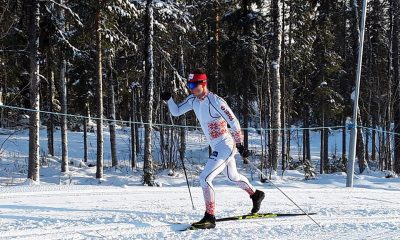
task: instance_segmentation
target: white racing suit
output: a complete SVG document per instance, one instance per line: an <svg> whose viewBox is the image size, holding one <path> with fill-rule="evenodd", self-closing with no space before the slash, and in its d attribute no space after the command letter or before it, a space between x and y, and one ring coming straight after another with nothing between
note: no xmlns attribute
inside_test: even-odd
<svg viewBox="0 0 400 240"><path fill-rule="evenodd" d="M237 151L234 144L242 142L242 136L239 122L238 121L230 108L224 100L218 96L209 91L200 99L190 94L181 104L177 105L171 97L167 102L170 111L173 116L179 116L193 109L212 150L212 153L206 164L204 169L200 176L200 181L203 191L206 209L206 212L215 216L215 195L212 182L215 177L222 172L229 180L244 190L251 196L255 192L255 188L251 185L246 177L238 173L234 156ZM229 124L232 131L230 135L227 124Z"/></svg>

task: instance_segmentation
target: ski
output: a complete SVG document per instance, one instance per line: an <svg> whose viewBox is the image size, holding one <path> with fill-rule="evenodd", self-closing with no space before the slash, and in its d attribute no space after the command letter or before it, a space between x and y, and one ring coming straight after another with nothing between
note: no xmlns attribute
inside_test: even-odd
<svg viewBox="0 0 400 240"><path fill-rule="evenodd" d="M308 215L304 213L257 213L255 214L248 214L235 216L220 218L216 219L216 222L233 221L243 220L258 219L274 218L283 217L288 217L303 216ZM191 225L186 228L179 231L195 230L199 230L202 228L199 228L195 227ZM316 215L316 213L308 213L309 216L310 215Z"/></svg>
<svg viewBox="0 0 400 240"><path fill-rule="evenodd" d="M285 217L298 216L307 215L308 214L303 213L257 213L255 214L249 214L237 216L228 217L216 219L216 222L231 221L240 220L253 219L266 218ZM317 213L308 213L309 216L310 215L314 215Z"/></svg>

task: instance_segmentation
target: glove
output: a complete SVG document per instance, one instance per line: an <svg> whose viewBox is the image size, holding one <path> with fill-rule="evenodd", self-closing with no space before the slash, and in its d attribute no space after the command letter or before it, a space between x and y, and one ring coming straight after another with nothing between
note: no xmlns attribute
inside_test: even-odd
<svg viewBox="0 0 400 240"><path fill-rule="evenodd" d="M171 97L171 93L169 92L162 92L160 95L161 99L165 101L168 101Z"/></svg>
<svg viewBox="0 0 400 240"><path fill-rule="evenodd" d="M249 150L242 145L241 143L237 143L236 146L236 147L238 150L238 151L242 157L244 159L248 158L250 154ZM246 162L245 160L244 162Z"/></svg>

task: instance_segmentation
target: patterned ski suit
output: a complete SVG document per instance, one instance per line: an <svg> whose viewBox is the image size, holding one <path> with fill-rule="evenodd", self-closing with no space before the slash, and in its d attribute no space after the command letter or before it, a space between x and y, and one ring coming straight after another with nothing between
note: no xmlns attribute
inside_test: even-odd
<svg viewBox="0 0 400 240"><path fill-rule="evenodd" d="M234 144L242 142L242 137L240 125L237 119L230 108L224 100L215 94L209 91L200 99L190 94L181 104L177 105L171 97L167 102L170 111L173 116L179 116L193 109L212 150L212 153L206 164L204 169L200 176L200 182L202 187L207 213L215 215L215 194L212 182L215 177L222 172L228 179L251 195L255 192L255 188L251 185L246 177L238 173L234 156L237 151ZM231 128L231 133L229 133L227 123Z"/></svg>

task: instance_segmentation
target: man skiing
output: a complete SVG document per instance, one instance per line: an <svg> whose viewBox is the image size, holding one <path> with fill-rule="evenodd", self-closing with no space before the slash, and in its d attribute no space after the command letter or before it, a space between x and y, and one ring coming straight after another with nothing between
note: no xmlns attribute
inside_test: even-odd
<svg viewBox="0 0 400 240"><path fill-rule="evenodd" d="M191 93L181 104L177 105L171 97L171 93L165 92L161 93L161 98L167 102L169 110L173 116L179 116L191 110L193 110L212 149L212 153L203 171L200 175L200 181L203 192L206 210L204 217L198 222L192 224L193 227L202 229L215 228L216 224L215 211L215 195L212 182L215 177L222 172L231 181L248 193L253 203L253 207L251 213L258 213L261 203L265 196L264 192L255 189L250 183L246 177L238 173L234 156L237 150L243 158L248 158L249 152L242 144L243 139L239 122L226 102L221 98L207 89L207 78L204 69L196 69L194 73L189 75L187 86ZM232 131L229 135L228 124L230 125Z"/></svg>

